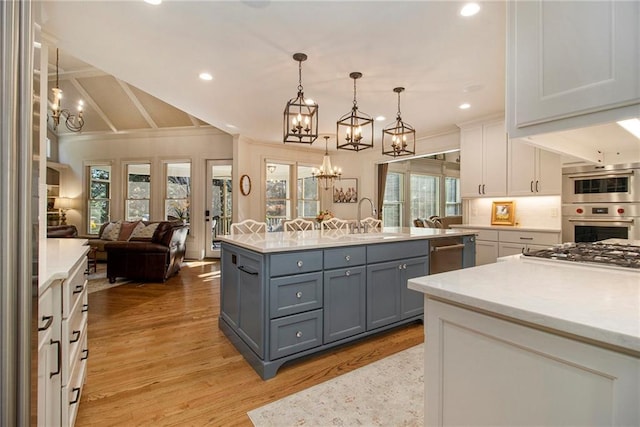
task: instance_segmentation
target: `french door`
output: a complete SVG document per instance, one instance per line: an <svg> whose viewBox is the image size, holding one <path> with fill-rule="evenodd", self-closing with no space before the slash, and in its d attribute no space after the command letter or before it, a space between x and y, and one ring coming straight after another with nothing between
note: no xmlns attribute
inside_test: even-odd
<svg viewBox="0 0 640 427"><path fill-rule="evenodd" d="M229 233L232 215L232 160L207 160L206 171L206 184L205 227L206 232L205 245L205 257L210 258L220 258L220 243L216 236Z"/></svg>

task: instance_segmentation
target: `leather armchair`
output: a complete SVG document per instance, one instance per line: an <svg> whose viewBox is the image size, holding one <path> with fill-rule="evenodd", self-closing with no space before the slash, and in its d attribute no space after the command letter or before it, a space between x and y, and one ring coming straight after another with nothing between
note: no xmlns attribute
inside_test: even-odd
<svg viewBox="0 0 640 427"><path fill-rule="evenodd" d="M186 239L188 231L188 226L181 223L171 222L161 222L150 241L113 241L106 243L104 247L107 254L107 276L110 283L114 283L117 277L124 277L138 280L164 282L171 276L179 272L186 252Z"/></svg>

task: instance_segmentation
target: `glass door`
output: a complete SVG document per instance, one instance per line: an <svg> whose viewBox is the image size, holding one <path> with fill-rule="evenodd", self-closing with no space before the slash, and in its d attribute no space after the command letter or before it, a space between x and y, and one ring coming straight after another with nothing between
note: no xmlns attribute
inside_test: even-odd
<svg viewBox="0 0 640 427"><path fill-rule="evenodd" d="M205 256L208 258L220 258L220 242L218 239L218 235L228 234L231 222L232 212L232 160L207 160L206 174L207 188L206 192L205 221L206 238L205 239Z"/></svg>

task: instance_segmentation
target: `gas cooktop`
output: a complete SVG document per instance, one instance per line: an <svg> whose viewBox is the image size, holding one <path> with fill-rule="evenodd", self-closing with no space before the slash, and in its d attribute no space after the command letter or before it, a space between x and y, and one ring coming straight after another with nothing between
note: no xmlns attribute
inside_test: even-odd
<svg viewBox="0 0 640 427"><path fill-rule="evenodd" d="M640 269L640 246L596 242L592 243L564 243L547 249L531 251L522 254L525 256L564 261L570 261L584 263L589 263L604 264L612 266Z"/></svg>

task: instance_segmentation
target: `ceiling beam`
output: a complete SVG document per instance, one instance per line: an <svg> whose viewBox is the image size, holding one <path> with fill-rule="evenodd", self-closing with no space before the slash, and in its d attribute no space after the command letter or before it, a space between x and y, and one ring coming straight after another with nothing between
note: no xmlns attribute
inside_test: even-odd
<svg viewBox="0 0 640 427"><path fill-rule="evenodd" d="M68 79L82 96L87 104L91 106L107 125L115 134L118 130L101 108L97 104L93 98L88 94L75 78Z"/></svg>
<svg viewBox="0 0 640 427"><path fill-rule="evenodd" d="M131 90L128 84L114 76L115 79L122 88L127 95L138 110L147 122L150 127L156 130L158 127L154 120L151 117L146 109L142 105L139 100Z"/></svg>

